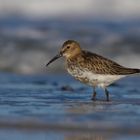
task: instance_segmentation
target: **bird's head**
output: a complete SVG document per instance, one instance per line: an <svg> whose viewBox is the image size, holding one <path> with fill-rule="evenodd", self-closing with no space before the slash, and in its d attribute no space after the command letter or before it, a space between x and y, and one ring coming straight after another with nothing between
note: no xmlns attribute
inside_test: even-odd
<svg viewBox="0 0 140 140"><path fill-rule="evenodd" d="M47 66L51 63L57 59L61 57L65 57L67 59L73 58L74 57L81 52L81 49L79 43L73 40L66 40L68 41L64 42L60 50L59 54L52 58L46 65Z"/></svg>
<svg viewBox="0 0 140 140"><path fill-rule="evenodd" d="M62 47L61 46L60 54L65 57L67 58L65 59L67 59L71 58L75 56L82 51L81 50L79 43L73 40L69 40L65 42L64 43Z"/></svg>

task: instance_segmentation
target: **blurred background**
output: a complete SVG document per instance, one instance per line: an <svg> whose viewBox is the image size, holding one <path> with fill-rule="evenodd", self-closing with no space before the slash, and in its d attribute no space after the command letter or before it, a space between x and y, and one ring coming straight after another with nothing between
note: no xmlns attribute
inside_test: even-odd
<svg viewBox="0 0 140 140"><path fill-rule="evenodd" d="M73 0L69 1L61 0L15 0L0 0L0 70L2 71L26 74L46 73L45 65L49 59L53 57L59 50L64 41L69 39L73 39L79 41L82 47L105 56L111 58L121 64L130 67L135 67L140 68L140 1L136 0L90 0L83 0L77 1ZM49 67L49 72L63 72L64 69L62 63L63 60L58 60Z"/></svg>
<svg viewBox="0 0 140 140"><path fill-rule="evenodd" d="M140 140L140 76L125 78L109 87L111 101L107 103L105 100L105 96L102 90L97 89L97 102L91 102L92 88L82 84L66 74L63 63L64 59L60 59L52 63L47 69L45 66L50 59L57 54L64 41L71 39L77 40L81 44L82 48L92 51L116 61L124 66L131 67L140 68L140 0L52 0L0 0L0 140L30 140L87 140L91 139L100 140Z"/></svg>

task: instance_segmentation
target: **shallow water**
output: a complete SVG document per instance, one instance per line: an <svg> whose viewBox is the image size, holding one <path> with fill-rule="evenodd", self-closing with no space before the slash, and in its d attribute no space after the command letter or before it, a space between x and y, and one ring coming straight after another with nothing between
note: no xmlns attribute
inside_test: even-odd
<svg viewBox="0 0 140 140"><path fill-rule="evenodd" d="M86 140L90 139L103 140L123 140L127 139L140 140L140 87L140 78L135 76L135 77L126 78L109 87L111 102L105 102L105 96L102 90L97 89L98 94L96 103L90 100L91 96L92 88L84 85L76 81L71 77L67 75L40 75L36 76L30 75L17 75L1 73L0 76L0 139L8 140L10 139L18 140L20 139L25 140L29 139L34 140L42 139L47 140L53 139L57 140L67 140L71 139L76 140Z"/></svg>

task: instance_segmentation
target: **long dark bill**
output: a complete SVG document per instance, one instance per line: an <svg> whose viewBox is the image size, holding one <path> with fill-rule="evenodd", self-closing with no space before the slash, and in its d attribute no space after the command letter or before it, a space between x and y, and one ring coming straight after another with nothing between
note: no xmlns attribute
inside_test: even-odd
<svg viewBox="0 0 140 140"><path fill-rule="evenodd" d="M46 67L51 63L57 59L63 56L60 54L59 54L57 55L49 61L46 65Z"/></svg>

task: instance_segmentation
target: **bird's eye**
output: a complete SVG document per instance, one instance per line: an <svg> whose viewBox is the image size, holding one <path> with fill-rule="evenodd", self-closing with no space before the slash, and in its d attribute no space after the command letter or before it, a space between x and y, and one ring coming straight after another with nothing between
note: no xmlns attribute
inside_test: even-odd
<svg viewBox="0 0 140 140"><path fill-rule="evenodd" d="M67 46L67 49L71 48L69 47L71 46Z"/></svg>

